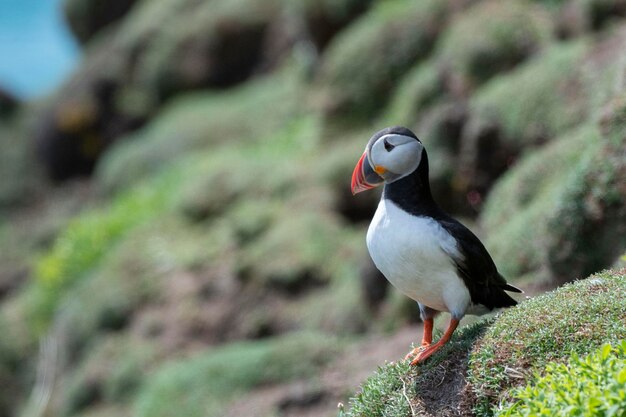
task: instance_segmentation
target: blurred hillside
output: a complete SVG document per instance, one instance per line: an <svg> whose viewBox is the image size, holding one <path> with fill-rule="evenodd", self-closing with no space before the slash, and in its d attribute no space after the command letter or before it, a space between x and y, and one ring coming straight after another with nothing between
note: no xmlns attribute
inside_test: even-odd
<svg viewBox="0 0 626 417"><path fill-rule="evenodd" d="M503 275L532 294L615 265L626 252L626 2L622 0L517 1L477 0L150 0L64 0L65 17L85 51L80 66L57 92L41 101L22 103L0 91L0 362L0 416L26 416L329 416L380 359L367 349L393 342L401 352L409 348L401 328L416 321L417 307L388 287L369 261L364 242L365 230L379 198L374 192L351 196L348 184L352 169L372 133L387 125L404 125L416 131L429 153L434 196L448 212L463 218L483 239ZM400 354L383 352L392 361Z"/></svg>

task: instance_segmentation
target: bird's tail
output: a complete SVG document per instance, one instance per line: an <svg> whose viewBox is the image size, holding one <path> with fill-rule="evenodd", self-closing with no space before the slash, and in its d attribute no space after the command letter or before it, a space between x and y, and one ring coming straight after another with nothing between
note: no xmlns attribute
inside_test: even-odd
<svg viewBox="0 0 626 417"><path fill-rule="evenodd" d="M500 287L506 291L508 291L518 293L522 293L524 292L520 289L510 284L506 283Z"/></svg>

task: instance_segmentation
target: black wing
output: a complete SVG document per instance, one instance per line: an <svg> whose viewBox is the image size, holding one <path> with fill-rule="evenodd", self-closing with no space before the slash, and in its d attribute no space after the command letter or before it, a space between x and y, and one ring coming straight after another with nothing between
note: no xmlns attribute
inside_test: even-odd
<svg viewBox="0 0 626 417"><path fill-rule="evenodd" d="M461 257L457 254L452 256L460 276L469 290L472 302L476 304L482 304L490 309L517 305L516 301L504 291L523 292L507 283L504 277L498 272L495 264L483 244L472 232L459 222L450 217L440 220L442 225L456 240Z"/></svg>

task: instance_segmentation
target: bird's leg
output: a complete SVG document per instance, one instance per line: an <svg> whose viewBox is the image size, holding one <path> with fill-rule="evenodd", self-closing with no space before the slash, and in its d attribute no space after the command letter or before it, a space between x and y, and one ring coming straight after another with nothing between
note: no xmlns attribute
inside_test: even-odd
<svg viewBox="0 0 626 417"><path fill-rule="evenodd" d="M438 342L429 346L425 347L422 351L418 353L411 363L411 365L416 365L424 361L432 355L447 343L451 339L452 335L458 326L459 321L453 317L451 319L448 327L444 334Z"/></svg>
<svg viewBox="0 0 626 417"><path fill-rule="evenodd" d="M433 332L434 319L433 318L429 318L424 320L424 325L422 341L421 346L424 347L430 346L432 342Z"/></svg>
<svg viewBox="0 0 626 417"><path fill-rule="evenodd" d="M405 360L410 359L424 350L432 344L432 339L434 319L432 317L424 319L423 337L422 338L421 346L415 348L411 351L405 356Z"/></svg>

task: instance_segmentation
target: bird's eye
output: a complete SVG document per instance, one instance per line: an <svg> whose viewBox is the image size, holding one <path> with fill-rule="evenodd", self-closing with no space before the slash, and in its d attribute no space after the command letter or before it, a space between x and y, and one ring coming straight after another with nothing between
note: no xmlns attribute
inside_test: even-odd
<svg viewBox="0 0 626 417"><path fill-rule="evenodd" d="M385 139L384 140L384 146L387 152L389 152L394 149L395 146L390 143Z"/></svg>

